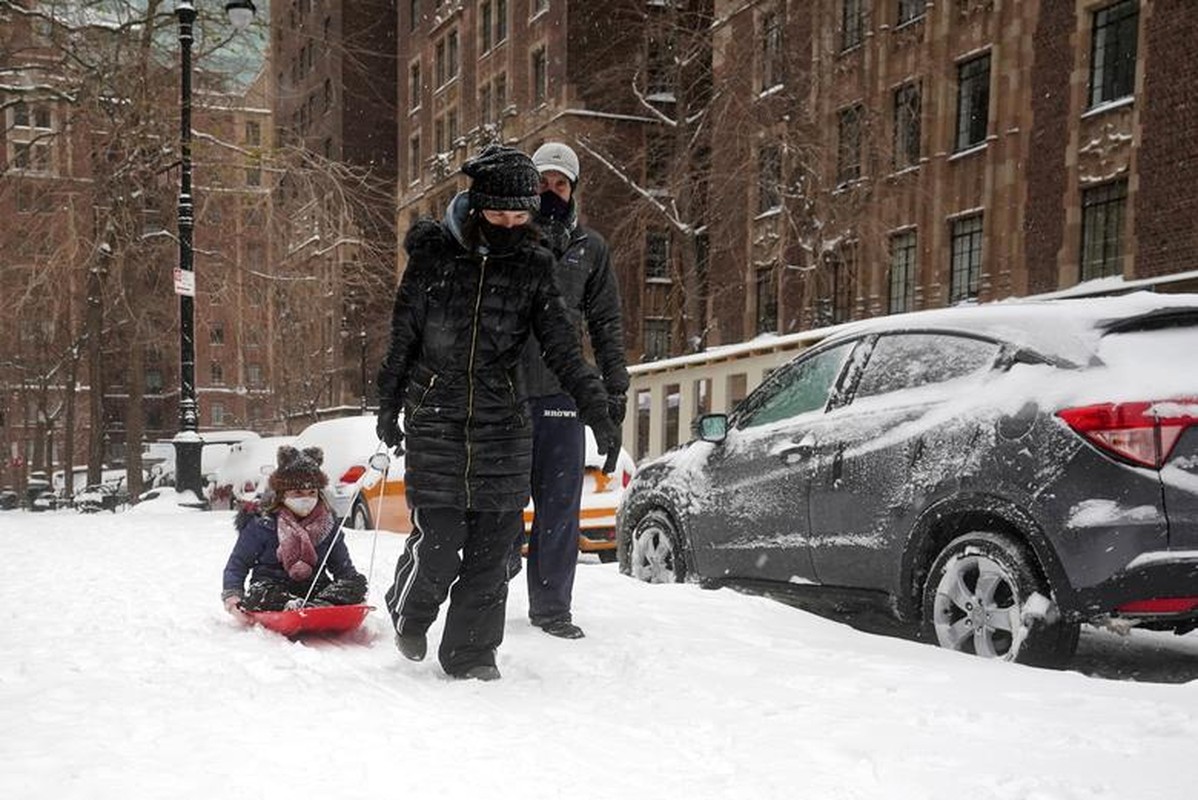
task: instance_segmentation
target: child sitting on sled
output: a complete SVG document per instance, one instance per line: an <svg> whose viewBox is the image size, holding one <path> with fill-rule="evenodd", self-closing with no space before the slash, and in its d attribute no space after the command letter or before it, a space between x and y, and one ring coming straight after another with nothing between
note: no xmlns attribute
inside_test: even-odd
<svg viewBox="0 0 1198 800"><path fill-rule="evenodd" d="M367 589L366 578L355 570L342 536L337 535L340 525L320 491L329 481L322 469L323 451L315 447L300 450L284 445L277 452L277 467L268 480L274 498L265 501L260 514L239 513L234 523L240 533L224 569L222 599L227 612L244 621L244 611L274 611L299 607L308 595L308 606L351 605L363 602Z"/></svg>

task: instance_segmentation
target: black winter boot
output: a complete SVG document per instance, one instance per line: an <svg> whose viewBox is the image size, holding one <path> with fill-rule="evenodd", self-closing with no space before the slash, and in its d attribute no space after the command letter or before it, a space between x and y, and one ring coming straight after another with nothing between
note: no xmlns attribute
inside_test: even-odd
<svg viewBox="0 0 1198 800"><path fill-rule="evenodd" d="M552 636L565 639L577 639L584 638L585 634L580 627L567 620L556 620L551 622L540 625L541 629L546 633Z"/></svg>
<svg viewBox="0 0 1198 800"><path fill-rule="evenodd" d="M401 654L406 658L410 660L419 662L425 658L427 650L427 640L425 634L421 633L407 634L396 634L396 645Z"/></svg>
<svg viewBox="0 0 1198 800"><path fill-rule="evenodd" d="M451 674L455 679L464 680L469 680L492 681L500 679L501 675L497 667L490 665L478 665L465 670L464 672Z"/></svg>

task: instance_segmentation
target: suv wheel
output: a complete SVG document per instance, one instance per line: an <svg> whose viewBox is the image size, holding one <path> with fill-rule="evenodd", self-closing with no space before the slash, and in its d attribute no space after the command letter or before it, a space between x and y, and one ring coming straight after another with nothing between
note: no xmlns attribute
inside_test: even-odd
<svg viewBox="0 0 1198 800"><path fill-rule="evenodd" d="M631 534L629 564L629 572L636 579L651 583L680 583L687 577L680 536L674 523L664 511L652 509L639 519Z"/></svg>
<svg viewBox="0 0 1198 800"><path fill-rule="evenodd" d="M1052 596L1048 583L1039 574L1026 547L1008 536L989 532L972 532L956 538L943 549L932 566L923 593L922 614L926 637L941 647L984 657L1044 666L1057 666L1067 661L1076 649L1080 625L1063 619L1055 605L1050 603L1046 613L1034 612L1037 602L1029 603L1037 594L1046 599Z"/></svg>

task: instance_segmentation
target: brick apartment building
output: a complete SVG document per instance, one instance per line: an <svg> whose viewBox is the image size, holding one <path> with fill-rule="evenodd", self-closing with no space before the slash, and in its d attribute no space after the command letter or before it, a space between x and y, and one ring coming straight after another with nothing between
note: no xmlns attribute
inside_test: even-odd
<svg viewBox="0 0 1198 800"><path fill-rule="evenodd" d="M1198 70L1198 56L1185 44L1198 22L1198 5L1180 0L1070 0L1003 2L992 0L819 0L811 2L717 0L715 7L713 83L725 99L713 137L713 207L746 207L747 213L712 215L711 313L717 324L710 343L741 341L763 332L789 332L859 317L1060 290L1100 278L1090 290L1114 289L1119 280L1155 282L1161 290L1196 290L1198 142L1189 131L1188 76Z"/></svg>
<svg viewBox="0 0 1198 800"><path fill-rule="evenodd" d="M49 66L7 73L6 81L23 89L2 95L4 136L0 151L0 252L0 354L0 484L21 487L32 470L51 471L97 459L107 466L119 466L146 441L169 438L178 430L179 369L178 298L173 289L172 268L179 263L174 232L178 178L177 154L154 143L177 141L178 74L166 69L120 84L158 98L168 113L155 112L150 120L103 114L105 97L88 102L89 78L54 73L65 47L84 47L76 34L43 21L17 17L6 21L0 56L8 61ZM264 189L258 155L270 148L273 131L263 75L248 88L228 92L219 76L197 73L193 104L196 223L196 377L202 429L247 426L275 416L268 399L272 364L270 338L246 322L263 300L248 278L269 252L270 194ZM90 55L104 58L121 51L112 42L96 41ZM55 94L59 86L73 89L74 104ZM113 125L137 131L122 136Z"/></svg>
<svg viewBox="0 0 1198 800"><path fill-rule="evenodd" d="M300 187L301 178L291 172L278 176L278 213L290 216L292 224L274 253L276 260L303 264L302 271L319 279L326 291L318 303L325 320L311 336L316 344L309 352L294 352L291 360L315 361L324 378L309 390L290 380L286 412L297 427L305 419L373 402L373 378L387 346L389 313L393 297L396 234L394 212L396 165L396 3L392 0L362 0L346 3L322 3L309 0L279 0L271 4L271 70L277 138L281 147L304 151L303 169L315 183ZM358 187L361 196L334 206L330 198L343 198L347 187Z"/></svg>

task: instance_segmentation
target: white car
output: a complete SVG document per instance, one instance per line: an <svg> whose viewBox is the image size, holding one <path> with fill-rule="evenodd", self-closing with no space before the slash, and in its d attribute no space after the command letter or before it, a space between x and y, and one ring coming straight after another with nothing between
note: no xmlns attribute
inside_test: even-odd
<svg viewBox="0 0 1198 800"><path fill-rule="evenodd" d="M294 445L296 436L277 436L245 440L230 446L228 455L216 472L216 479L212 490L213 504L222 506L226 504L231 509L246 505L255 506L266 479L276 466L278 448L285 445Z"/></svg>

